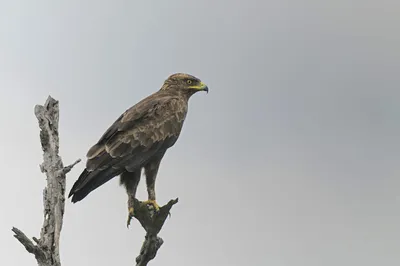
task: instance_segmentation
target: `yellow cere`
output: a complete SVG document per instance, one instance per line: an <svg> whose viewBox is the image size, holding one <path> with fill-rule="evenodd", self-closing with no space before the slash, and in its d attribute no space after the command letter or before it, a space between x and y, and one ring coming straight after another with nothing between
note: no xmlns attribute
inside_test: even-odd
<svg viewBox="0 0 400 266"><path fill-rule="evenodd" d="M205 88L207 86L202 82L201 81L199 85L189 86L189 88L195 89L199 89L200 90Z"/></svg>

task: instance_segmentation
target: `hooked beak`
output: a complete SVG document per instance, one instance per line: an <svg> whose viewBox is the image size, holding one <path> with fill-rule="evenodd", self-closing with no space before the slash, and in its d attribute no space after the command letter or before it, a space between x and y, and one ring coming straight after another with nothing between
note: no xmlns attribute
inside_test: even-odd
<svg viewBox="0 0 400 266"><path fill-rule="evenodd" d="M199 85L192 86L188 88L195 89L201 91L206 91L208 94L209 89L207 85L202 82L201 81Z"/></svg>

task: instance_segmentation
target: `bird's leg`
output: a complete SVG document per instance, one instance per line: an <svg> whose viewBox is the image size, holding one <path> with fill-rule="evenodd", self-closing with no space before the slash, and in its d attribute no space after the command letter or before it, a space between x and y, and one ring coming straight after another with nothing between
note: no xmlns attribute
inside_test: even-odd
<svg viewBox="0 0 400 266"><path fill-rule="evenodd" d="M127 227L129 227L132 217L133 219L134 213L134 201L137 188L138 185L140 180L140 171L135 171L137 172L125 172L121 174L120 183L124 185L125 186L128 197L128 210Z"/></svg>
<svg viewBox="0 0 400 266"><path fill-rule="evenodd" d="M134 196L132 196L128 195L128 214L127 223L127 227L129 227L131 221L134 215Z"/></svg>
<svg viewBox="0 0 400 266"><path fill-rule="evenodd" d="M143 204L149 204L153 205L154 209L157 211L158 211L160 207L157 203L156 201L155 190L155 182L149 181L149 178L146 178L147 183L148 199L148 200L143 202Z"/></svg>
<svg viewBox="0 0 400 266"><path fill-rule="evenodd" d="M148 163L145 167L146 182L148 194L148 200L143 202L143 204L149 204L153 205L155 210L158 211L160 208L156 201L155 188L155 182L160 163L161 159L160 157L158 160L154 160Z"/></svg>

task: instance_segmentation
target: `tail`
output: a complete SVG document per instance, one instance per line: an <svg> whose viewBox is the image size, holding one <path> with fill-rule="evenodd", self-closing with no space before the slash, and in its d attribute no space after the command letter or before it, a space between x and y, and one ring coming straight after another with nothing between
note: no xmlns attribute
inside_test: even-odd
<svg viewBox="0 0 400 266"><path fill-rule="evenodd" d="M97 188L110 180L114 177L120 174L120 171L116 170L111 167L107 169L102 171L94 171L90 172L85 169L81 174L78 179L74 184L69 193L68 198L72 197L71 202L75 203L83 199L91 192Z"/></svg>

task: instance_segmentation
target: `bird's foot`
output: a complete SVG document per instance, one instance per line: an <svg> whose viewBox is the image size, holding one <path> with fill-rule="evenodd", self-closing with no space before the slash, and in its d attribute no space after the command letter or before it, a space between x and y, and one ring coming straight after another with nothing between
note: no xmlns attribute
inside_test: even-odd
<svg viewBox="0 0 400 266"><path fill-rule="evenodd" d="M156 202L156 200L146 200L148 201L144 201L141 203L147 205L149 204L153 206L156 211L159 211L160 207Z"/></svg>
<svg viewBox="0 0 400 266"><path fill-rule="evenodd" d="M134 215L134 208L132 207L131 206L128 210L128 215L127 224L127 228L129 228L131 221Z"/></svg>

